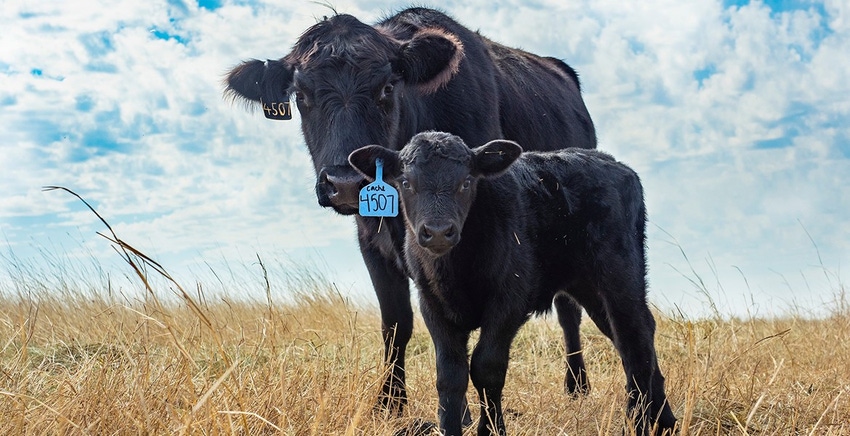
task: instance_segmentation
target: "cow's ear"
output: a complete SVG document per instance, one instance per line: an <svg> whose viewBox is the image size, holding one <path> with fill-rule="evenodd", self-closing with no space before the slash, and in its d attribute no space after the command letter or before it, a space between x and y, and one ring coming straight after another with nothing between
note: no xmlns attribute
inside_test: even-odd
<svg viewBox="0 0 850 436"><path fill-rule="evenodd" d="M500 175L506 171L514 161L518 159L523 150L520 145L515 142L507 140L494 140L474 149L473 168L472 173L477 176L492 177Z"/></svg>
<svg viewBox="0 0 850 436"><path fill-rule="evenodd" d="M383 178L385 181L394 179L401 175L401 167L399 153L379 145L370 145L358 149L352 152L348 158L349 163L359 172L370 181L374 181L376 176L376 159L383 159Z"/></svg>
<svg viewBox="0 0 850 436"><path fill-rule="evenodd" d="M394 71L402 76L407 83L414 84L422 94L430 94L445 86L457 72L461 61L465 54L463 44L457 36L440 29L428 28L417 32L411 40L402 44L398 57L393 64Z"/></svg>
<svg viewBox="0 0 850 436"><path fill-rule="evenodd" d="M293 69L283 62L276 60L261 61L254 59L242 63L231 70L225 78L225 95L234 99L241 99L251 102L283 102L289 99L288 91L293 79Z"/></svg>

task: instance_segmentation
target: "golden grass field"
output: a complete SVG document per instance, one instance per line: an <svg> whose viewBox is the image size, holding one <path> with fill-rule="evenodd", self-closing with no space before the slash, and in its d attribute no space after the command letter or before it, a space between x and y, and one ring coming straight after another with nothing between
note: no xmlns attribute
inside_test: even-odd
<svg viewBox="0 0 850 436"><path fill-rule="evenodd" d="M115 279L97 264L87 267L43 250L44 265L33 265L11 256L0 255L0 267L8 272L9 281L0 283L0 435L131 434L181 434L390 435L437 419L434 349L420 317L407 350L408 405L403 416L389 416L374 408L385 370L378 309L354 303L319 273L303 266L283 265L283 274L270 274L261 257L252 268L263 273L229 286L213 271L215 285L196 280L190 287L171 277L160 265L119 238L107 222L80 198L110 231L104 235L125 262L126 274ZM839 283L831 313L818 319L792 315L775 319L709 317L701 320L657 312L656 346L672 407L680 423L679 435L850 435L850 307L844 286ZM507 432L514 435L625 435L625 380L621 363L610 341L586 320L580 330L593 391L576 399L563 394L565 352L558 323L551 316L531 320L515 339L504 394ZM478 401L470 383L468 399Z"/></svg>
<svg viewBox="0 0 850 436"><path fill-rule="evenodd" d="M102 286L48 288L36 274L20 274L13 289L0 287L0 435L89 434L275 434L298 435L387 435L421 420L435 421L437 406L432 342L420 320L408 349L409 405L402 417L389 417L373 410L382 374L380 325L377 309L355 305L321 277L308 276L299 282L297 296L285 299L274 291L278 284L271 281L256 287L257 298L229 298L223 293L208 296L201 282L185 291L174 282L150 283L133 297L106 280ZM850 435L850 311L841 288L832 314L819 320L796 316L774 319L694 319L658 314L657 348L670 399L684 435ZM583 323L582 334L593 391L588 396L572 400L563 394L564 350L555 317L536 318L523 328L514 344L505 394L507 430L514 435L605 435L623 433L625 376L611 343L590 323ZM470 386L470 401L478 399Z"/></svg>

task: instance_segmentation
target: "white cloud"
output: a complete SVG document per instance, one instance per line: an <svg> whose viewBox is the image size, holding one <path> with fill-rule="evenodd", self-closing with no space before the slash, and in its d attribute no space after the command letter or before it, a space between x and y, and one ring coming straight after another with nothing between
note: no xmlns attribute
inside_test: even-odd
<svg viewBox="0 0 850 436"><path fill-rule="evenodd" d="M271 122L221 98L221 78L230 67L247 58L278 58L286 54L301 32L331 10L311 2L228 3L210 12L189 2L182 9L163 1L143 3L116 0L108 4L4 2L0 8L0 132L0 231L16 251L64 234L91 235L102 227L80 204L62 192L40 193L40 186L59 183L83 194L132 243L182 265L202 263L211 255L250 260L252 251L326 255L333 273L357 282L358 292L370 288L356 248L353 221L317 207L313 192L314 176L297 121ZM846 212L850 207L848 160L850 156L850 86L845 77L850 68L850 27L846 2L829 0L806 9L777 12L760 2L726 8L718 1L578 2L504 0L497 2L448 2L443 7L459 21L497 41L566 60L580 72L586 101L599 131L600 146L636 168L645 182L651 220L678 239L701 274L719 274L730 310L739 310L745 289L739 268L766 307L790 295L786 288L819 298L834 289L820 281L814 251L800 223L811 233L828 267L837 270L848 258ZM676 247L659 230L650 230L652 298L701 310L704 301L674 269L688 270ZM370 22L401 8L365 1L336 3L336 9ZM86 249L104 257L114 255L99 241Z"/></svg>

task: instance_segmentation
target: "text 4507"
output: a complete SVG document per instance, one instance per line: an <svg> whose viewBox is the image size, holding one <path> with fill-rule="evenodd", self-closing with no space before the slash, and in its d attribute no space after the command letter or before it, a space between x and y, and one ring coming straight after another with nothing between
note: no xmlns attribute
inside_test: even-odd
<svg viewBox="0 0 850 436"><path fill-rule="evenodd" d="M366 194L361 194L359 200L361 204L366 205L368 212L386 212L389 214L395 214L396 212L395 208L397 203L394 194L389 194L373 192Z"/></svg>

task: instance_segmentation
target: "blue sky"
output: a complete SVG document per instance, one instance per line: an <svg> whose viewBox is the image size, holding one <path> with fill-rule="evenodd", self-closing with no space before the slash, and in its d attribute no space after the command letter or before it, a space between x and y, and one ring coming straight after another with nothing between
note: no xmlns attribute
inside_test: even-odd
<svg viewBox="0 0 850 436"><path fill-rule="evenodd" d="M13 289L16 264L48 269L58 261L85 270L93 263L118 276L126 274L108 243L94 234L104 229L84 207L66 194L40 191L43 185L62 185L77 191L97 207L124 239L153 256L181 278L251 295L261 291L257 254L275 268L284 283L290 269L317 268L343 291L369 304L375 299L357 250L353 221L317 207L313 193L314 177L297 121L272 122L222 98L221 79L229 68L244 58L282 58L302 31L330 10L313 2L187 1L136 2L117 0L84 5L78 2L3 2L0 6L0 157L0 287ZM781 314L792 308L811 314L826 313L847 277L843 267L850 259L850 194L846 187L850 179L850 7L846 1L694 1L649 0L645 2L468 0L441 2L439 6L466 25L499 42L563 59L579 71L588 107L597 127L601 147L635 168L644 180L649 213L650 300L661 309L697 315L711 313L711 302L723 314ZM404 6L404 2L332 1L337 10L371 22Z"/></svg>

